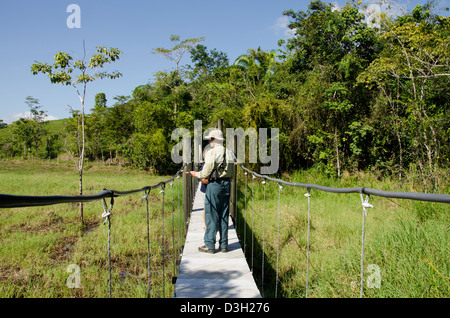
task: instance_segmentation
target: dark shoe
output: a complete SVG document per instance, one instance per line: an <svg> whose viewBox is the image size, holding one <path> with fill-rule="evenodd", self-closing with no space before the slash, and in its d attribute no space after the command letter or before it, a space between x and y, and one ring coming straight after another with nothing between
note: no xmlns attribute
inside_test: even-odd
<svg viewBox="0 0 450 318"><path fill-rule="evenodd" d="M209 249L205 246L201 246L199 247L198 248L199 252L213 254L215 253L215 250L213 249Z"/></svg>
<svg viewBox="0 0 450 318"><path fill-rule="evenodd" d="M228 249L226 248L221 248L221 252L223 253L227 253L228 251Z"/></svg>

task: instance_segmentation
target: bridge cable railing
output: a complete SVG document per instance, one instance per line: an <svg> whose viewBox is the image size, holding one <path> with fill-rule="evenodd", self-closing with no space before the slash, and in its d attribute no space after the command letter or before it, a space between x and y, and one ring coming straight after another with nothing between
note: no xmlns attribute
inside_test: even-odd
<svg viewBox="0 0 450 318"><path fill-rule="evenodd" d="M161 209L163 218L162 226L164 230L164 197L166 184L170 184L172 188L172 209L174 209L173 184L174 180L178 178L187 164L184 164L170 180L160 182L152 186L148 186L138 189L126 191L118 191L105 189L101 192L93 195L55 196L21 196L0 194L0 208L41 206L65 203L90 202L102 200L104 223L108 223L108 232L109 294L111 298L111 263L110 244L111 224L110 219L115 197L125 196L144 192L145 194L142 198L146 200L148 249L147 250L147 261L148 279L147 294L149 298L150 292L150 246L149 223L149 204L148 197L151 190L161 188L162 198L162 205ZM368 201L371 195L389 198L395 198L443 203L450 203L450 195L444 194L384 191L365 187L345 188L335 188L307 183L294 183L260 174L247 168L234 156L234 160L245 172L245 177L249 173L254 178L261 178L264 185L264 193L263 222L265 223L265 186L266 180L278 183L279 187L278 228L277 239L279 243L281 210L281 191L284 186L302 187L307 189L308 211L307 255L306 278L306 297L308 297L309 271L310 222L311 216L310 201L311 189L335 193L359 193L363 210L361 245L361 283L360 298L363 294L364 264L364 252L365 218L367 214L367 208L372 208ZM277 253L275 297L277 297L279 248L278 242ZM254 234L252 234L251 253L251 267L253 272L254 264ZM163 278L165 269L164 234L163 232L162 246L163 260ZM265 234L265 224L263 231L263 243L262 264L264 264ZM254 182L252 182L252 204L254 207ZM180 207L180 195L178 186L178 210ZM262 285L264 281L264 265L262 265ZM109 209L106 203L107 197L111 200ZM180 223L180 256L181 252L181 221ZM254 221L254 213L251 220L253 229ZM173 236L172 241L175 255L175 245ZM174 277L175 275L176 263L174 258ZM165 288L163 283L163 296L165 296ZM262 294L264 294L264 287L262 286ZM176 231L172 231L174 237ZM245 215L247 209L245 204ZM244 244L244 254L246 248ZM245 181L247 185L247 176Z"/></svg>
<svg viewBox="0 0 450 318"><path fill-rule="evenodd" d="M278 210L277 242L275 284L275 297L277 297L278 290L279 268L279 258L280 250L279 246L281 215L281 192L284 186L288 186L306 188L307 192L304 196L307 198L308 210L307 240L306 281L306 297L308 297L309 285L309 272L311 212L311 190L313 189L321 191L342 194L351 193L359 193L362 207L361 249L360 288L360 297L363 298L364 276L364 253L365 223L368 209L373 207L369 202L370 195L388 198L402 199L424 201L440 203L450 203L450 195L446 194L392 191L386 191L365 187L340 188L330 187L309 183L302 183L290 182L258 173L247 168L239 161L234 153L230 151L233 156L234 162L244 171L245 181L245 187L247 191L247 174L251 174L253 179L258 178L262 179L263 189L263 213L262 248L261 279L261 293L264 298L264 271L265 237L266 192L266 180L277 183L279 187ZM252 229L251 266L252 273L254 266L254 232ZM247 208L247 192L245 190L244 207L244 217L246 220ZM251 195L253 208L254 206L254 190L252 181ZM254 230L254 212L252 215L251 226ZM244 230L244 242L246 234ZM244 243L244 255L246 247Z"/></svg>
<svg viewBox="0 0 450 318"><path fill-rule="evenodd" d="M151 190L161 189L162 198L161 202L162 220L161 229L162 227L162 237L161 241L162 253L162 259L163 297L165 297L165 286L164 282L165 270L165 264L166 254L165 256L164 217L165 187L168 183L172 189L172 241L174 262L172 283L175 284L176 267L177 263L176 259L174 213L175 206L173 186L176 179L180 178L187 164L185 164L169 179L155 184L151 186L146 186L139 189L124 191L111 190L105 189L97 194L89 195L72 195L50 196L24 196L18 195L0 194L0 208L18 208L25 207L44 206L67 203L81 203L92 202L101 200L103 208L102 218L104 218L103 224L108 224L108 230L107 248L108 252L108 287L109 297L112 298L112 288L111 284L112 280L111 274L112 270L111 259L111 221L110 219L114 205L114 198L145 192L142 197L145 201L146 208L147 228L147 297L150 297L151 284L150 275L150 227L149 202L148 198ZM182 215L183 205L180 205L180 187L178 187L178 202L177 207ZM181 255L182 223L180 221L180 226L179 255ZM109 209L106 200L110 197L110 202Z"/></svg>

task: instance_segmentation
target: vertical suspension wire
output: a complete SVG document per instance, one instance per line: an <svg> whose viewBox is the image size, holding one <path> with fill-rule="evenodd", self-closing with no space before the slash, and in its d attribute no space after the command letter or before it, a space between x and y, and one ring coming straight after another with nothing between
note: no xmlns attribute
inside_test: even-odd
<svg viewBox="0 0 450 318"><path fill-rule="evenodd" d="M181 208L180 207L180 183L182 182L178 182L177 189L178 204L177 208L179 212L180 219L179 224L179 247L178 254L179 252L179 257L181 257L182 251L182 227L184 222L183 221L183 212ZM176 178L179 179L180 177L178 174Z"/></svg>
<svg viewBox="0 0 450 318"><path fill-rule="evenodd" d="M165 298L165 284L164 280L165 274L165 254L164 241L165 237L164 232L165 228L164 223L164 206L165 188L165 184L164 184L160 187L163 189L159 192L162 193L162 226L161 224L162 234L161 244L162 252L162 280L163 298Z"/></svg>
<svg viewBox="0 0 450 318"><path fill-rule="evenodd" d="M254 230L255 232L254 223L255 206L254 203L254 179L256 178L255 175L252 174L252 236L251 255L251 270L253 275L254 263Z"/></svg>
<svg viewBox="0 0 450 318"><path fill-rule="evenodd" d="M244 257L246 254L246 248L247 242L246 244L246 239L247 217L247 173L245 170L244 175L245 181L245 185L244 204L244 219L243 223L244 229L244 234L243 247Z"/></svg>
<svg viewBox="0 0 450 318"><path fill-rule="evenodd" d="M175 218L174 220L175 215L174 196L174 182L170 183L170 184L172 191L172 240L173 256L174 274L175 277L176 265L176 258L175 239Z"/></svg>
<svg viewBox="0 0 450 318"><path fill-rule="evenodd" d="M311 198L310 188L307 188L307 193L304 195L307 197L308 203L308 219L307 238L307 255L306 274L306 298L308 298L309 277L309 261L310 241L310 225L311 221L310 206L310 196Z"/></svg>
<svg viewBox="0 0 450 318"><path fill-rule="evenodd" d="M263 228L262 247L262 259L261 288L261 293L263 298L264 296L264 273L265 251L265 224L266 204L266 182L264 179L262 182L263 186L264 184L263 190L264 188L264 194L263 213Z"/></svg>
<svg viewBox="0 0 450 318"><path fill-rule="evenodd" d="M150 283L150 236L149 207L149 202L148 198L150 191L150 190L146 191L145 190L145 194L142 198L146 200L146 206L147 226L147 298L150 298L150 288L151 290Z"/></svg>
<svg viewBox="0 0 450 318"><path fill-rule="evenodd" d="M237 202L239 201L237 187L238 189L238 184L237 179L235 183L236 185L234 189L234 199L236 203L235 205L234 203L234 214L235 212L234 219L234 223L236 234L239 235L239 227L240 223L239 216L239 211ZM238 179L238 167L237 165L235 166L236 172L235 178ZM230 188L230 194L231 192L231 186ZM238 235L238 239L239 241L239 237Z"/></svg>
<svg viewBox="0 0 450 318"><path fill-rule="evenodd" d="M276 269L276 274L275 293L275 298L277 298L278 290L278 281L279 275L278 277L279 271L279 264L280 244L280 234L281 214L281 191L283 188L283 187L280 183L279 185L279 195L278 214L278 221L277 240L277 250Z"/></svg>
<svg viewBox="0 0 450 318"><path fill-rule="evenodd" d="M367 216L367 212L366 208L373 208L373 206L372 205L368 203L369 199L369 195L366 195L366 197L364 201L363 194L361 191L360 196L363 209L362 222L362 227L361 248L361 268L360 289L360 298L363 298L363 294L364 274L364 247L365 227L365 217Z"/></svg>
<svg viewBox="0 0 450 318"><path fill-rule="evenodd" d="M112 294L111 281L112 280L111 273L111 254L110 245L111 227L111 223L109 215L107 218L108 224L108 251L109 269L109 298L112 298Z"/></svg>
<svg viewBox="0 0 450 318"><path fill-rule="evenodd" d="M108 285L109 291L109 298L113 297L112 296L111 279L111 248L110 244L111 230L111 224L110 217L111 213L114 203L114 198L112 195L111 199L110 208L108 211L107 207L106 202L104 198L102 200L104 211L102 215L105 219L104 223L102 224L108 223L108 236L107 245L108 253L109 273Z"/></svg>
<svg viewBox="0 0 450 318"><path fill-rule="evenodd" d="M173 272L172 283L174 286L174 296L176 296L175 284L176 272L176 257L175 238L175 221L174 217L175 213L174 200L174 182L171 182L170 184L172 192L172 239L173 259Z"/></svg>

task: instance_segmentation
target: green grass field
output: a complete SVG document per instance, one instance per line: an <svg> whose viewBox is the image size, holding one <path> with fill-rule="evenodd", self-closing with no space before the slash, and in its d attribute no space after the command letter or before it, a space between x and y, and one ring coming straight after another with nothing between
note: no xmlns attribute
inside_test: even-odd
<svg viewBox="0 0 450 318"><path fill-rule="evenodd" d="M449 215L450 207L446 204L382 198L371 196L369 202L375 207L367 210L365 222L364 257L364 297L374 298L379 297L425 297L438 298L450 296L449 265ZM247 189L244 178L240 178L237 228L242 242L245 234L247 262L254 265L254 276L260 289L264 281L264 297L275 297L275 284L278 271L277 297L306 297L306 283L308 208L306 189L285 186L281 191L281 203L279 207L279 185L273 182L266 182L266 201L264 205L264 186L258 178L252 182L251 176L247 176ZM311 213L308 297L340 297L349 298L360 297L362 218L363 210L359 194L338 194L322 192L311 189ZM407 183L402 186L389 179L378 181L374 176L362 174L337 180L330 180L313 171L294 174L290 178L292 182L312 183L333 187L353 187L362 186L391 191L412 191Z"/></svg>
<svg viewBox="0 0 450 318"><path fill-rule="evenodd" d="M108 297L108 226L103 224L101 201L84 204L86 226L81 226L78 220L78 206L74 204L62 204L44 207L0 209L0 297ZM443 204L373 197L368 201L375 207L368 210L365 227L364 272L364 297L420 297L441 298L449 296L449 205ZM302 298L306 296L306 267L308 211L306 189L289 187L282 188L280 207L278 183L266 182L266 199L264 205L264 187L259 179L252 181L247 175L247 188L241 172L238 187L238 209L237 228L256 281L265 297L274 297L276 277L278 272L277 297ZM359 194L335 194L311 190L311 221L309 259L308 297L330 297L352 298L360 296L362 208ZM116 198L111 219L111 235L112 297L147 297L147 212L143 193ZM173 186L174 204L172 210L172 188L167 186L164 201L164 232L162 228L162 194L156 189L150 193L150 297L172 297L174 264L182 245L182 198L181 183L179 178ZM0 193L23 195L62 195L78 193L78 175L72 163L2 160L0 168ZM84 175L84 194L96 194L104 189L131 190L166 180L171 176L156 176L123 167L89 163ZM282 177L286 180L338 187L363 186L384 190L413 191L408 183L400 185L389 178L381 181L369 174L360 174L335 180L327 179L313 170ZM79 266L81 288L69 288L72 276L71 265Z"/></svg>
<svg viewBox="0 0 450 318"><path fill-rule="evenodd" d="M77 204L62 204L40 207L0 209L0 297L109 297L108 281L109 269L107 244L108 226L103 224L102 214L103 208L101 200L84 204L84 212L85 226L81 226L78 217L79 209ZM115 198L111 219L111 254L112 276L111 283L112 297L147 297L148 276L147 265L147 213L145 201L142 197L144 193ZM156 190L152 190L149 197L150 231L150 253L151 297L172 297L173 256L177 257L181 248L180 235L181 205L178 204L178 194L182 195L180 178L173 186L176 213L172 214L172 188L167 185L164 203L165 214L164 237L164 285L163 287L162 230L162 194ZM0 193L22 195L69 195L78 194L77 172L70 163L62 164L2 160L0 171ZM137 189L169 179L170 176L153 176L146 173L115 166L110 167L99 164L89 164L84 175L84 194L94 194L100 192L105 188L117 190L126 190ZM70 269L72 264L79 267L81 288L68 288L67 281L73 282L75 271ZM173 229L177 234L172 237Z"/></svg>

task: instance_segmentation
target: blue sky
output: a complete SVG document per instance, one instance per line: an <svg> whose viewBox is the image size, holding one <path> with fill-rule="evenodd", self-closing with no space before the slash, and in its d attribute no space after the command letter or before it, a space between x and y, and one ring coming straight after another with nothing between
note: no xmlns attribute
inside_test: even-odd
<svg viewBox="0 0 450 318"><path fill-rule="evenodd" d="M134 88L152 81L156 71L165 71L174 69L174 64L157 55L151 53L152 49L159 47L171 48L172 44L169 39L170 34L180 35L184 39L204 36L205 40L202 44L212 49L225 52L231 62L249 49L260 47L264 50L278 49L277 41L289 37L287 30L283 25L283 10L306 10L310 1L288 0L229 0L225 1L209 0L173 0L169 1L117 0L18 0L2 2L0 14L0 65L1 69L0 86L0 118L8 123L25 116L28 109L24 101L28 95L38 99L50 118L65 118L69 116L68 105L80 110L80 102L73 87L52 84L45 75L31 75L30 66L36 61L52 63L54 54L60 51L82 58L84 40L86 44L87 56L94 54L97 46L115 47L123 51L120 60L106 67L108 71L119 70L124 76L116 80L103 79L89 84L86 101L86 112L93 105L95 93L105 92L109 107L114 103L113 97L120 95L131 95ZM80 7L81 28L68 28L66 21L71 14L66 8L73 3ZM182 64L190 63L189 53L183 60ZM345 1L331 1L344 6ZM445 0L440 3L444 5L450 0Z"/></svg>

